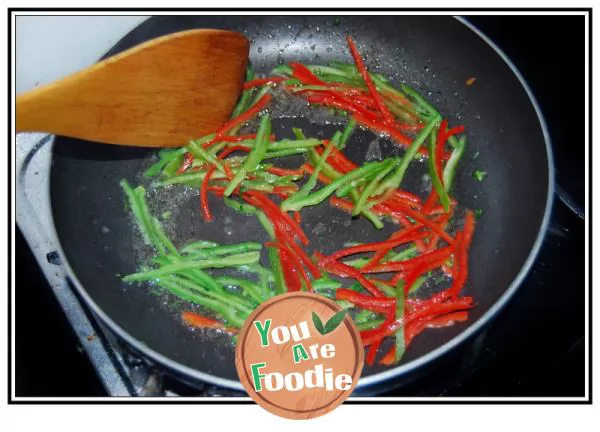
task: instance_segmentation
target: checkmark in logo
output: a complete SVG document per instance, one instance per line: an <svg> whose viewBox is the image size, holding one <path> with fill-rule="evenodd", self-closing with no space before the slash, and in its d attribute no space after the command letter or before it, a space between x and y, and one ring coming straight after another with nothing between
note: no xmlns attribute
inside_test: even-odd
<svg viewBox="0 0 600 432"><path fill-rule="evenodd" d="M347 310L345 309L336 313L324 324L318 314L312 311L312 320L314 325L317 330L321 335L325 335L334 331L343 321L346 315Z"/></svg>

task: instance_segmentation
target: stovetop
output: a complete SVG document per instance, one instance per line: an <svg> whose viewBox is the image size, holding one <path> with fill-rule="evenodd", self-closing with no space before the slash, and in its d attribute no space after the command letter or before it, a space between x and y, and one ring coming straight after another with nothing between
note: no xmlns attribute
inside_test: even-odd
<svg viewBox="0 0 600 432"><path fill-rule="evenodd" d="M381 396L584 396L585 360L584 177L584 86L583 17L502 17L478 16L469 18L504 50L524 75L537 98L546 118L553 141L558 185L550 227L535 265L515 297L490 326L438 363L438 368L398 389L389 391ZM16 305L16 393L21 396L177 395L230 396L230 392L208 386L202 390L194 389L148 366L140 359L127 352L86 310L64 278L51 234L47 183L51 153L49 137L41 134L22 134L17 139L17 221L22 234L17 232L16 276L19 283ZM559 42L573 49L561 52L561 62L554 61L554 50ZM44 353L44 367L40 368L40 353Z"/></svg>

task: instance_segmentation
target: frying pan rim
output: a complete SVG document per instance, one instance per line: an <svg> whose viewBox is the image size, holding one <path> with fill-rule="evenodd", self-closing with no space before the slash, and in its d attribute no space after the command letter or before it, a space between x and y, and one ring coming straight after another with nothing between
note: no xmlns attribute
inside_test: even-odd
<svg viewBox="0 0 600 432"><path fill-rule="evenodd" d="M367 377L361 378L356 386L356 390L375 385L383 381L407 374L435 360L458 346L475 334L497 314L509 301L518 289L531 268L539 252L549 224L555 189L554 162L551 144L551 140L545 120L537 101L530 88L521 73L503 51L474 25L461 16L452 16L472 31L493 49L508 66L522 85L535 111L539 121L546 147L546 153L548 165L548 187L544 215L534 243L527 258L516 276L504 292L483 315L462 332L430 352L407 363ZM116 335L153 361L167 368L196 380L234 390L244 390L240 382L215 376L184 365L154 350L132 336L108 316L95 302L87 292L68 262L60 241L54 221L54 214L51 210L52 233L56 239L57 249L63 259L63 266L73 285L95 316L102 320ZM50 194L50 182L48 182L48 193ZM54 147L55 137L51 143ZM49 206L52 207L52 199Z"/></svg>

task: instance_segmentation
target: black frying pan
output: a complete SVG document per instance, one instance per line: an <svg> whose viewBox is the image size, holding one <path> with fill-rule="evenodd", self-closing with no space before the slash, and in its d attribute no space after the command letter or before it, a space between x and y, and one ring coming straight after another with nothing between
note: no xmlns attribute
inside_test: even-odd
<svg viewBox="0 0 600 432"><path fill-rule="evenodd" d="M428 331L414 340L402 364L395 368L365 367L359 390L389 379L409 379L418 369L457 345L490 320L512 295L527 272L539 248L548 219L553 189L552 160L544 122L524 81L503 54L467 23L451 17L389 16L343 16L338 27L331 16L272 16L184 17L155 17L141 24L116 44L108 56L160 35L187 29L204 27L235 29L247 35L252 44L249 57L258 73L266 73L280 62L326 63L333 60L351 61L344 39L347 32L353 35L363 53L367 53L367 65L392 78L393 82L406 81L427 96L453 124L465 124L469 143L453 193L465 207L484 209L472 247L467 295L473 295L477 302L469 322L446 329ZM170 300L145 288L122 284L117 276L137 271L137 236L130 219L118 181L126 177L132 184L140 184L140 174L154 153L145 149L98 145L57 136L55 143L51 179L51 201L56 230L73 282L94 313L133 348L191 382L202 381L241 390L234 367L234 350L227 336L209 336L185 328ZM267 239L255 218L237 215L215 199L209 203L218 216L214 223L204 224L198 212L197 196L181 201L168 231L178 244L199 238L223 242ZM310 246L327 254L341 247L344 241L381 240L391 231L376 232L364 219L350 220L348 216L324 205L302 211L305 231L316 231ZM308 118L276 119L274 128L279 137L290 136L292 126L302 126L310 136L330 136L336 128ZM358 132L347 147L348 157L362 163L367 147L375 137L368 132ZM409 168L409 188L419 190L424 165ZM484 183L475 182L470 174L477 168L490 173ZM398 148L382 139L381 149L384 156L398 152ZM466 78L478 77L474 86L465 86Z"/></svg>

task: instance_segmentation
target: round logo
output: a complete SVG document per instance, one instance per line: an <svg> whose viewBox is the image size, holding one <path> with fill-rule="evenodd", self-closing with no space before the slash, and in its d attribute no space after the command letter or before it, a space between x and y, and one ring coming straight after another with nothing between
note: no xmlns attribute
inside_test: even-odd
<svg viewBox="0 0 600 432"><path fill-rule="evenodd" d="M239 377L248 394L261 406L274 414L291 419L307 419L323 415L335 409L351 394L362 372L364 352L359 333L351 319L335 302L315 294L299 292L277 296L264 303L251 314L240 332L236 350L236 366Z"/></svg>

